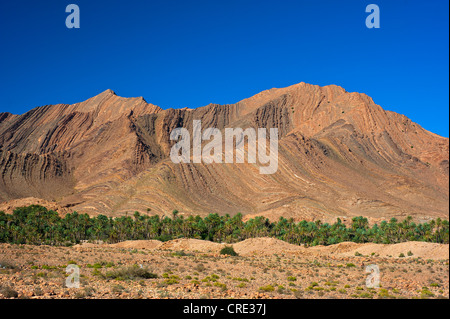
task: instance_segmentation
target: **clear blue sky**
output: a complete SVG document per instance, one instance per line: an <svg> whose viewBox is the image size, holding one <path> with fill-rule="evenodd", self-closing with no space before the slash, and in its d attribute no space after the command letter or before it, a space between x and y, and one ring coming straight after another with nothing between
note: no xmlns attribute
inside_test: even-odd
<svg viewBox="0 0 450 319"><path fill-rule="evenodd" d="M0 112L22 113L34 107L48 104L80 102L109 88L124 97L142 96L149 102L164 108L197 107L212 103L226 104L236 102L271 87L283 87L302 82L321 85L337 84L349 91L365 92L385 109L404 114L427 129L443 136L449 137L449 2L445 0L348 0L344 1L306 0L286 1L238 0L158 0L116 0L56 0L34 1L0 1ZM379 5L381 13L381 29L369 29L365 27L366 7L371 2ZM79 4L81 12L81 29L67 29L65 7L71 3Z"/></svg>

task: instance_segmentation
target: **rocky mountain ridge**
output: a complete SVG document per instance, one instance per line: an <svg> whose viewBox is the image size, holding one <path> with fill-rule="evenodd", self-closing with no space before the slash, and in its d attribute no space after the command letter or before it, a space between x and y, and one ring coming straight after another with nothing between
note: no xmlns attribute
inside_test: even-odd
<svg viewBox="0 0 450 319"><path fill-rule="evenodd" d="M234 104L226 105L211 104L195 109L162 109L141 98L123 98L108 90L83 102L71 105L61 104L39 107L21 115L0 112L0 201L31 197L41 198L82 213L116 216L135 211L152 214L167 214L176 208L183 214L242 213L248 217L262 215L275 219L281 216L311 220L361 215L377 219L411 215L418 219L449 217L449 139L429 132L402 115L384 110L365 94L346 92L343 88L333 85L321 87L303 82L286 88L268 90ZM184 127L192 132L193 120L201 120L202 128L213 127L223 130L228 127L278 128L279 136L278 172L272 175L260 175L256 164L173 164L169 157L171 146L170 133L174 128Z"/></svg>

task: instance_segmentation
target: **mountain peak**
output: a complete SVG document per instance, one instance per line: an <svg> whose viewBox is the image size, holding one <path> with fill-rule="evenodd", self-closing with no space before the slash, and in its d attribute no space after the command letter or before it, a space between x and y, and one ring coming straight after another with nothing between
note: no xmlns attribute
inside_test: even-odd
<svg viewBox="0 0 450 319"><path fill-rule="evenodd" d="M116 94L113 90L109 89L106 89L106 90L102 92L99 94L97 95L99 96L108 95L112 95L116 96Z"/></svg>

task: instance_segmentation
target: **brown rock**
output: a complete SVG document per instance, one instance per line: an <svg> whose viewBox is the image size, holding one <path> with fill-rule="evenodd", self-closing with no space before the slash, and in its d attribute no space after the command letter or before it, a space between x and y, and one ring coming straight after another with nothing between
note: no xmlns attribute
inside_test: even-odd
<svg viewBox="0 0 450 319"><path fill-rule="evenodd" d="M161 215L176 208L184 213L219 214L242 212L249 218L261 214L275 221L280 217L311 220L334 221L339 216L348 221L355 215L368 216L373 222L393 217L402 218L408 214L421 221L429 217L449 217L449 140L429 132L402 115L384 110L365 94L346 92L343 88L333 85L322 87L301 83L285 88L268 90L232 105L211 104L197 109L162 109L146 102L143 98L123 98L108 90L83 102L70 105L61 104L39 107L21 115L0 112L0 168L3 177L0 181L0 201L28 198L57 210L62 214L72 210L93 215L100 213L115 216L134 211ZM279 128L279 171L274 175L261 175L254 164L173 164L169 159L171 145L170 132L181 125L192 131L193 119L200 119L204 127ZM23 203L10 201L4 205L9 211Z"/></svg>

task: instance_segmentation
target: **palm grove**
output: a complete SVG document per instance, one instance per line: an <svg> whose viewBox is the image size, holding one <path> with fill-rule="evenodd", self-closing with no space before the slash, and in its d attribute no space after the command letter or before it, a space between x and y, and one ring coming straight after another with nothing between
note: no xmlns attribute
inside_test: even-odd
<svg viewBox="0 0 450 319"><path fill-rule="evenodd" d="M184 217L174 210L171 217L148 216L135 212L133 216L125 216L114 218L101 215L93 217L75 212L67 214L62 217L56 212L37 205L18 208L10 215L0 211L0 242L7 243L24 244L70 245L84 241L102 241L112 243L127 240L154 239L165 241L177 238L194 238L219 242L226 242L231 243L255 237L274 237L293 244L309 246L320 245L329 245L347 241L362 243L368 242L389 244L410 241L422 241L449 244L449 221L438 219L423 223L415 223L410 216L400 222L396 218L370 226L366 217L354 217L350 226L346 226L339 218L334 224L323 223L319 221L312 222L302 221L297 223L290 219L281 218L276 222L271 222L263 217L257 217L244 222L242 214L239 213L233 216L227 215L210 214L203 218L199 216L192 216Z"/></svg>

